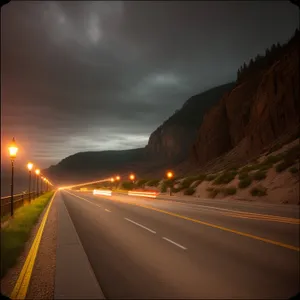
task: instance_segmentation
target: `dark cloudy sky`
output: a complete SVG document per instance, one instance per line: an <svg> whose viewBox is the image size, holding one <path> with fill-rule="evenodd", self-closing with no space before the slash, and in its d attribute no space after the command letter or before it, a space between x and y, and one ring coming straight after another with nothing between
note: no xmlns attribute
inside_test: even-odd
<svg viewBox="0 0 300 300"><path fill-rule="evenodd" d="M154 130L192 95L214 86L234 80L239 66L275 42L285 42L293 33L300 20L296 7L287 1L196 2L114 1L73 1L58 2L52 1L13 1L1 9L1 46L2 158L7 158L5 146L14 135L20 147L20 161L30 159L42 167L46 167L73 153L89 150L127 149L146 145L150 133Z"/></svg>

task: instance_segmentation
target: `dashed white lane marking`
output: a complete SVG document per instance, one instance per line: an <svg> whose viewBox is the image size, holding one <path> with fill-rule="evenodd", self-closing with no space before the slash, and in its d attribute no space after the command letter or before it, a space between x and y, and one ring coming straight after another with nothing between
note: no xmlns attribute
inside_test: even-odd
<svg viewBox="0 0 300 300"><path fill-rule="evenodd" d="M105 211L110 212L112 212L110 210L106 209L105 210Z"/></svg>
<svg viewBox="0 0 300 300"><path fill-rule="evenodd" d="M187 248L169 239L165 237L163 237L163 239L171 243L184 250L187 250Z"/></svg>
<svg viewBox="0 0 300 300"><path fill-rule="evenodd" d="M127 218L123 218L126 220L144 229L149 231L150 232L154 234L156 234L156 232L138 223Z"/></svg>
<svg viewBox="0 0 300 300"><path fill-rule="evenodd" d="M81 197L69 192L66 192L74 196L75 197L76 197L89 203L99 207L103 207L102 206L93 202Z"/></svg>

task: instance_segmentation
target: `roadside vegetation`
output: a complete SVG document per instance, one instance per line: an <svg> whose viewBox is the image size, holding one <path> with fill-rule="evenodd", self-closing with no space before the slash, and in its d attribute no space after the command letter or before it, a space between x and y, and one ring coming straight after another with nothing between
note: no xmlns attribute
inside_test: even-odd
<svg viewBox="0 0 300 300"><path fill-rule="evenodd" d="M34 200L29 204L19 208L15 211L14 218L7 220L7 224L1 230L1 279L7 273L8 269L14 266L22 252L24 250L25 244L28 240L30 236L31 231L38 220L41 214L53 195L54 192L49 192L45 194Z"/></svg>
<svg viewBox="0 0 300 300"><path fill-rule="evenodd" d="M237 175L237 171L235 170L227 170L229 171L225 171L218 176L213 182L214 185L227 184L231 182L235 177Z"/></svg>
<svg viewBox="0 0 300 300"><path fill-rule="evenodd" d="M255 187L253 187L250 191L251 195L254 196L258 196L258 197L267 195L267 189L264 187L260 185L259 185Z"/></svg>
<svg viewBox="0 0 300 300"><path fill-rule="evenodd" d="M190 187L184 191L184 195L193 195L195 192L195 188Z"/></svg>

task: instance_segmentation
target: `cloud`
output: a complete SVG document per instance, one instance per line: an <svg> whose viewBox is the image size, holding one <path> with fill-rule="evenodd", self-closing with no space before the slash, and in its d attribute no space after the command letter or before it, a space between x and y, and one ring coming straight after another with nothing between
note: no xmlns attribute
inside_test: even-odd
<svg viewBox="0 0 300 300"><path fill-rule="evenodd" d="M42 168L78 151L124 149L146 146L149 135L191 96L214 86L234 80L239 66L273 43L286 41L292 34L299 21L297 11L292 4L281 2L255 2L139 1L12 1L1 10L1 60L2 140L6 144L14 135L21 146L20 158L35 160ZM0 154L7 159L6 151Z"/></svg>

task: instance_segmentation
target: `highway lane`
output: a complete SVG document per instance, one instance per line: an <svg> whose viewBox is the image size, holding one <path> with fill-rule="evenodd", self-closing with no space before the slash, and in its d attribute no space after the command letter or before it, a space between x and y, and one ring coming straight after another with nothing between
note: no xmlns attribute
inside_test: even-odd
<svg viewBox="0 0 300 300"><path fill-rule="evenodd" d="M102 289L107 298L240 298L262 299L288 298L299 291L299 251L289 249L224 230L201 224L146 208L126 203L152 203L152 207L164 205L163 209L202 220L228 228L251 231L259 237L270 231L269 238L298 247L299 225L249 219L235 218L220 214L217 210L201 210L194 212L193 208L180 205L163 203L156 200L152 201L122 196L105 197L82 193L70 193L63 191L63 198Z"/></svg>
<svg viewBox="0 0 300 300"><path fill-rule="evenodd" d="M149 206L155 209L161 209L173 213L186 216L191 218L219 226L252 234L261 237L292 245L299 247L299 234L300 227L295 225L299 225L299 219L289 218L272 215L252 214L254 213L246 214L236 213L236 210L220 208L213 206L206 206L184 203L168 201L161 201L160 199L156 199L136 197L131 197L124 195L114 195L113 199L134 204ZM143 219L147 218L148 214L143 208L139 213L137 217ZM84 193L83 195L89 199L99 199L99 196L94 196L90 193ZM132 207L125 206L126 209L132 210ZM101 201L105 201L103 196ZM108 200L112 198L107 197Z"/></svg>
<svg viewBox="0 0 300 300"><path fill-rule="evenodd" d="M290 205L276 204L257 202L253 202L237 200L225 199L210 199L182 196L184 197L174 196L169 196L162 194L158 196L158 199L165 201L170 201L178 203L183 203L192 205L196 205L204 207L214 207L227 209L231 209L240 211L244 211L256 213L273 214L288 217L296 218L300 218L300 205Z"/></svg>

